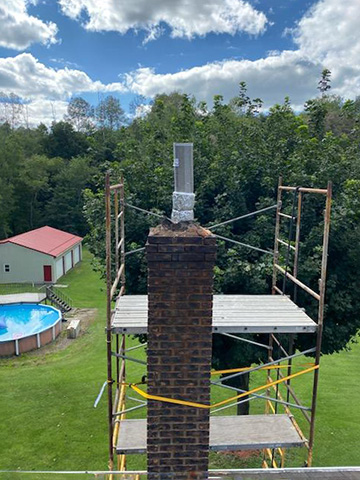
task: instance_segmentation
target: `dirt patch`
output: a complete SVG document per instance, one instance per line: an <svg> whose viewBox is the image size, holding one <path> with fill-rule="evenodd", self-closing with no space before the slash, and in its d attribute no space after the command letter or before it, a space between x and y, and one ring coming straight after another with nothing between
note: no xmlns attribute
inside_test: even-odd
<svg viewBox="0 0 360 480"><path fill-rule="evenodd" d="M67 321L62 323L62 331L57 340L52 344L39 350L38 353L44 351L45 354L56 351L62 350L68 347L72 343L77 339L67 339L67 327L71 320L80 320L80 330L78 338L86 333L89 327L96 317L97 309L90 308L86 308L80 309L75 309L65 315ZM49 348L48 352L46 350Z"/></svg>

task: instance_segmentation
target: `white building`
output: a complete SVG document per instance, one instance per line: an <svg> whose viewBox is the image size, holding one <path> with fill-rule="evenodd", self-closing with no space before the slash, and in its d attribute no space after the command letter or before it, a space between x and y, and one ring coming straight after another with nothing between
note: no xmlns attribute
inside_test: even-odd
<svg viewBox="0 0 360 480"><path fill-rule="evenodd" d="M82 238L72 234L47 226L46 226L0 241L0 283L54 283L63 275L81 261L82 255Z"/></svg>

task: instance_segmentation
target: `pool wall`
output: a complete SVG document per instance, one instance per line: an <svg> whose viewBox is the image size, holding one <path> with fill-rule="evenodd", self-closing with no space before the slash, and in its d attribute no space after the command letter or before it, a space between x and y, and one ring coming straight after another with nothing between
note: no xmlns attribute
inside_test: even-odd
<svg viewBox="0 0 360 480"><path fill-rule="evenodd" d="M62 329L62 318L60 317L55 324L54 324L41 332L22 337L18 339L13 339L6 341L0 343L0 357L19 355L26 352L40 348L50 343L55 340L60 333Z"/></svg>

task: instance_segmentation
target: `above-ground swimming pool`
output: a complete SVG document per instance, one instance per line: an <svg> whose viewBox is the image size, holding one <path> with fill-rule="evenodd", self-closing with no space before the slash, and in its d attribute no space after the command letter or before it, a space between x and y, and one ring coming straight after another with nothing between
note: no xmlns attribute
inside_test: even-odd
<svg viewBox="0 0 360 480"><path fill-rule="evenodd" d="M40 304L23 304L10 304L0 305L0 356L18 355L25 352L38 348L49 343L55 339L61 330L62 313L54 307Z"/></svg>

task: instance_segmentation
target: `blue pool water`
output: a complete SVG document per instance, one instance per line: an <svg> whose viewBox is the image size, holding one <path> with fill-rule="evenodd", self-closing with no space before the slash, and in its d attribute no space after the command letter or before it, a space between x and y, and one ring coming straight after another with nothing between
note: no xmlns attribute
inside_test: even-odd
<svg viewBox="0 0 360 480"><path fill-rule="evenodd" d="M14 304L10 305L0 305L0 342L18 339L24 337L35 334L47 329L56 323L61 317L60 311L50 306L39 304Z"/></svg>

